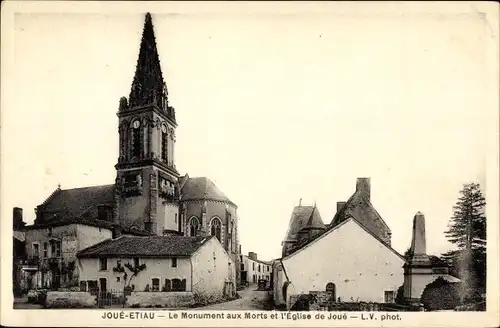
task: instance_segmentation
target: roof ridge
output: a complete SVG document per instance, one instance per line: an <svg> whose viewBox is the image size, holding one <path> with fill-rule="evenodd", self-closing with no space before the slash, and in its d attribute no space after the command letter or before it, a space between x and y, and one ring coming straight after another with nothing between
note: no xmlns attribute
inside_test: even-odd
<svg viewBox="0 0 500 328"><path fill-rule="evenodd" d="M306 225L306 227L311 226L313 222L314 214L316 210L316 204L315 204L311 212L311 214Z"/></svg>
<svg viewBox="0 0 500 328"><path fill-rule="evenodd" d="M49 202L53 200L53 199L56 195L58 193L62 191L58 185L58 188L53 191L40 205L40 206L44 206L48 204Z"/></svg>
<svg viewBox="0 0 500 328"><path fill-rule="evenodd" d="M336 230L350 221L354 222L365 231L382 244L402 259L405 260L404 256L402 255L388 244L381 239L364 226L350 214L349 217L345 220L336 225L331 227L323 232L319 234L314 238L310 240L291 253L287 255L282 258L283 259L290 257L297 253L321 238L329 233L334 230Z"/></svg>
<svg viewBox="0 0 500 328"><path fill-rule="evenodd" d="M82 187L78 187L66 189L59 189L62 191L69 191L81 189L97 188L100 187L113 187L116 185L114 184L105 184L101 185L95 185Z"/></svg>
<svg viewBox="0 0 500 328"><path fill-rule="evenodd" d="M78 257L78 256L84 252L87 252L91 250L102 246L106 243L108 243L111 241L116 240L122 237L123 235L115 239L109 238L102 241L96 244L92 245L77 252L76 256Z"/></svg>

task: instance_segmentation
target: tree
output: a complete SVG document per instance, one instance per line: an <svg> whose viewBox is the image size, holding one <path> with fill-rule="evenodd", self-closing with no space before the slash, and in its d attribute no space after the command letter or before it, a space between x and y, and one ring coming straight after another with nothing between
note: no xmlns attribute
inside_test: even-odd
<svg viewBox="0 0 500 328"><path fill-rule="evenodd" d="M398 288L395 300L395 303L398 304L402 305L406 304L406 302L404 296L404 285L402 285Z"/></svg>
<svg viewBox="0 0 500 328"><path fill-rule="evenodd" d="M138 266L133 265L129 263L128 262L124 264L124 266L121 265L121 261L117 261L117 265L113 269L113 271L118 273L122 273L123 280L124 286L124 296L129 295L132 290L130 286L133 277L137 276L140 272L146 269L146 264L142 264ZM130 276L125 269L126 268L130 272ZM125 306L125 302L123 302L123 306ZM126 279L129 278L128 280Z"/></svg>
<svg viewBox="0 0 500 328"><path fill-rule="evenodd" d="M485 288L486 278L486 225L485 208L486 202L481 192L479 184L475 183L469 183L464 185L460 193L461 195L453 209L453 214L449 222L448 229L445 233L448 240L458 248L443 255L443 258L452 264L452 268L464 282L466 286L474 287Z"/></svg>

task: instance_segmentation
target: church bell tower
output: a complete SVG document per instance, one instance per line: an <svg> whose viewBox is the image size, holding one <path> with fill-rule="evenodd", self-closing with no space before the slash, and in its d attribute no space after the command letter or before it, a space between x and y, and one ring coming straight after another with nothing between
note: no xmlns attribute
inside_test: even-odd
<svg viewBox="0 0 500 328"><path fill-rule="evenodd" d="M115 217L120 225L125 227L148 231L153 234L160 235L169 230L178 231L178 201L179 195L178 180L179 174L175 166L175 131L177 127L174 108L169 105L167 88L163 78L154 32L151 15L147 12L145 20L135 74L128 99L124 97L120 98L118 115L119 123L119 155L118 162L115 166L117 172L115 193L116 207Z"/></svg>

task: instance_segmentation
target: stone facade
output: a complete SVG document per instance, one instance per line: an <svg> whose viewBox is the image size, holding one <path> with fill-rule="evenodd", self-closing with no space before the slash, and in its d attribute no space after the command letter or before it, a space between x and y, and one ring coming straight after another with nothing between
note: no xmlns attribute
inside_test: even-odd
<svg viewBox="0 0 500 328"><path fill-rule="evenodd" d="M21 288L25 291L36 288L46 288L53 289L78 286L78 271L76 255L78 251L88 247L106 239L111 238L112 234L111 230L104 228L89 226L81 224L68 224L70 225L40 227L32 226L25 230L25 241L27 257L20 262L21 272Z"/></svg>
<svg viewBox="0 0 500 328"><path fill-rule="evenodd" d="M461 281L459 279L449 275L449 269L448 265L437 258L429 256L426 251L425 217L421 212L417 212L413 219L412 240L409 254L410 258L405 262L404 269L404 278L403 293L405 301L410 304L419 304L422 293L427 285L440 277L451 283L456 283Z"/></svg>
<svg viewBox="0 0 500 328"><path fill-rule="evenodd" d="M90 308L97 307L97 296L92 294L88 292L67 292L55 291L47 292L46 304L44 305L48 308Z"/></svg>
<svg viewBox="0 0 500 328"><path fill-rule="evenodd" d="M257 254L253 252L249 252L249 254L241 256L242 260L240 268L242 279L247 282L256 284L261 279L267 280L269 282L271 281L273 269L272 267L272 263L260 260L257 258Z"/></svg>

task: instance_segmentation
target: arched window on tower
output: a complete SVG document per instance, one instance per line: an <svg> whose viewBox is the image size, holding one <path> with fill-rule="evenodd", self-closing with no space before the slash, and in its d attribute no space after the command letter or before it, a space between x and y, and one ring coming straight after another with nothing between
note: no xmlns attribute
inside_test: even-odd
<svg viewBox="0 0 500 328"><path fill-rule="evenodd" d="M168 156L168 141L167 128L165 124L164 123L161 127L161 157L163 161L167 162Z"/></svg>
<svg viewBox="0 0 500 328"><path fill-rule="evenodd" d="M140 138L141 134L140 128L141 124L139 120L135 120L133 123L132 128L133 126L132 133L132 157L134 157L139 158L141 154L141 142Z"/></svg>
<svg viewBox="0 0 500 328"><path fill-rule="evenodd" d="M221 223L220 219L217 218L213 218L211 222L211 234L212 236L216 236L220 243L221 241Z"/></svg>
<svg viewBox="0 0 500 328"><path fill-rule="evenodd" d="M199 230L199 225L200 227L199 221L197 217L192 217L189 222L189 226L190 236L197 236L197 234Z"/></svg>

